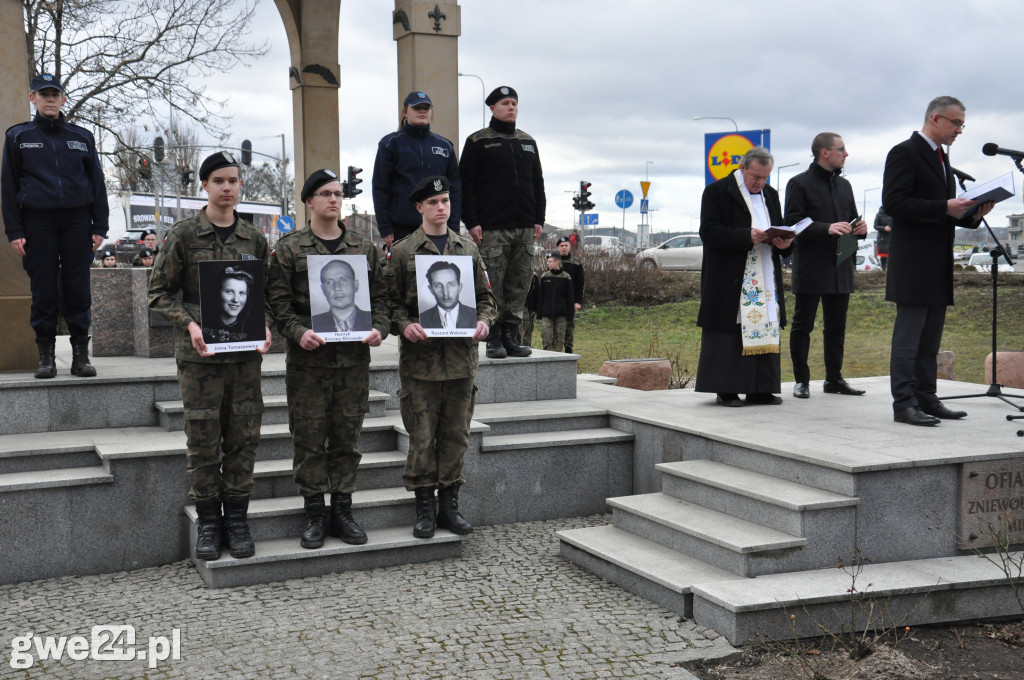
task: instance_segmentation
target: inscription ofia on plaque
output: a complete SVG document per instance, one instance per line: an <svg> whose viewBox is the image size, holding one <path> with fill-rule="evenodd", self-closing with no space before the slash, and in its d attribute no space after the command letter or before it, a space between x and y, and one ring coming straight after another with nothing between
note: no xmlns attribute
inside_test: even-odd
<svg viewBox="0 0 1024 680"><path fill-rule="evenodd" d="M959 527L960 547L971 548L991 547L998 544L1011 545L1024 543L1024 459L1003 459L962 465L961 473Z"/></svg>

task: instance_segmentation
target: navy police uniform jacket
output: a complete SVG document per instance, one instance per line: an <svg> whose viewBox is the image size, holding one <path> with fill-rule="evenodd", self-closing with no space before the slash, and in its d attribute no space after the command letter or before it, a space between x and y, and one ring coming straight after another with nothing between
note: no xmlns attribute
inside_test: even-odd
<svg viewBox="0 0 1024 680"><path fill-rule="evenodd" d="M54 120L37 113L32 121L13 126L6 131L2 164L2 212L7 238L12 241L26 237L22 209L45 210L91 208L91 233L102 236L107 234L109 212L103 175L93 135L88 130L67 122L62 113Z"/></svg>
<svg viewBox="0 0 1024 680"><path fill-rule="evenodd" d="M402 129L384 137L379 141L372 179L372 190L378 230L382 237L395 234L395 224L410 231L419 228L423 220L409 196L416 184L426 176L443 175L449 180L450 217L448 227L458 233L461 213L462 185L454 146L449 140L430 131L429 126L414 126L405 124Z"/></svg>

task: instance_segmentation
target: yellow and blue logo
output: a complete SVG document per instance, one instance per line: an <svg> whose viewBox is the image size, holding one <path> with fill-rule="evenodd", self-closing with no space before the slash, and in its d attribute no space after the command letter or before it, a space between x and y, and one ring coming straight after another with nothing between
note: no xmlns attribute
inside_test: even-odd
<svg viewBox="0 0 1024 680"><path fill-rule="evenodd" d="M761 130L743 131L728 133L715 133L705 134L705 182L709 184L726 176L738 167L744 154L755 145L761 145L770 148L770 130Z"/></svg>

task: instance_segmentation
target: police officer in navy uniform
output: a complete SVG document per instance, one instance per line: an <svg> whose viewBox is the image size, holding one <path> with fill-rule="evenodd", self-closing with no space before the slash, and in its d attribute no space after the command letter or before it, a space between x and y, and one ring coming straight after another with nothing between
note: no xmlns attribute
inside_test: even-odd
<svg viewBox="0 0 1024 680"><path fill-rule="evenodd" d="M108 206L103 175L93 135L84 128L68 123L60 110L66 100L66 93L57 79L48 73L32 78L29 97L37 112L32 121L10 127L5 136L0 183L2 194L2 214L6 235L12 247L23 259L23 265L29 276L32 298L30 320L41 356L35 378L52 378L56 375L55 346L60 306L70 333L73 356L71 374L83 377L96 376L96 371L89 361L88 351L91 301L90 272L94 251L102 244L108 229Z"/></svg>

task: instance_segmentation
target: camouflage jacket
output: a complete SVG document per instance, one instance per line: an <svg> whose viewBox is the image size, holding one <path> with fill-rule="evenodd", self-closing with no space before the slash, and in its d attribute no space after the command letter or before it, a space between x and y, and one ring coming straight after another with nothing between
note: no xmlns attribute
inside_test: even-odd
<svg viewBox="0 0 1024 680"><path fill-rule="evenodd" d="M382 264L377 250L370 240L342 227L343 235L338 249L332 254L308 227L280 238L270 259L267 299L272 310L279 332L287 341L287 362L298 365L333 367L349 366L368 363L370 359L370 347L360 342L331 342L311 351L303 350L298 344L304 333L312 328L308 274L308 255L366 255L367 271L373 328L386 338L390 326L387 289L383 279Z"/></svg>
<svg viewBox="0 0 1024 680"><path fill-rule="evenodd" d="M418 306L415 255L463 255L472 257L473 263L477 318L491 326L497 319L496 302L488 281L484 264L476 246L470 239L461 236L450 229L444 253L440 253L420 228L394 245L384 271L391 305L392 332L401 335L409 324L418 322ZM430 338L413 343L402 338L400 345L399 375L424 380L443 380L474 377L479 359L478 342L468 338Z"/></svg>
<svg viewBox="0 0 1024 680"><path fill-rule="evenodd" d="M199 285L199 261L258 259L267 263L267 243L263 234L257 227L235 215L236 225L234 233L223 243L219 240L204 208L193 216L175 223L170 229L165 242L156 256L149 286L148 305L171 322L175 330L175 358L179 360L210 363L235 363L260 359L261 355L255 351L217 353L208 357L201 357L192 346L187 326L192 322L200 323ZM182 294L181 301L175 297L179 290Z"/></svg>

